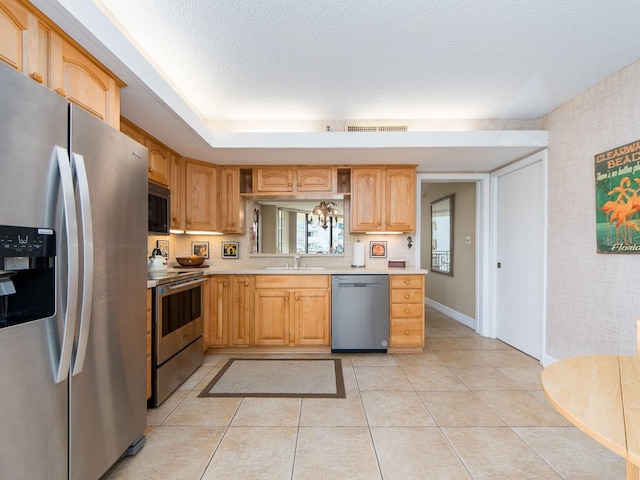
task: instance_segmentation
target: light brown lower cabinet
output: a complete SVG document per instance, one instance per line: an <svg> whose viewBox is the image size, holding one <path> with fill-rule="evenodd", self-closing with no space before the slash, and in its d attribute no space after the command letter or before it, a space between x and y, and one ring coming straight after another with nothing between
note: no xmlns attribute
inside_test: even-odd
<svg viewBox="0 0 640 480"><path fill-rule="evenodd" d="M254 345L307 345L330 346L330 280L328 275L256 275L255 281Z"/></svg>
<svg viewBox="0 0 640 480"><path fill-rule="evenodd" d="M310 346L330 346L331 338L330 326L331 320L330 275L211 275L208 289L204 289L207 298L204 303L207 314L205 325L205 343L208 347ZM419 352L424 346L424 275L390 275L390 349L394 351Z"/></svg>
<svg viewBox="0 0 640 480"><path fill-rule="evenodd" d="M152 289L147 289L147 316L146 323L147 328L146 367L146 389L147 399L151 398L152 392L151 378L152 358Z"/></svg>
<svg viewBox="0 0 640 480"><path fill-rule="evenodd" d="M390 347L395 348L417 348L422 349L424 345L424 275L390 275L390 295L391 299L390 312L391 316L390 331Z"/></svg>
<svg viewBox="0 0 640 480"><path fill-rule="evenodd" d="M209 346L251 346L251 321L253 317L253 275L213 275L210 281L210 301L208 326L206 334Z"/></svg>

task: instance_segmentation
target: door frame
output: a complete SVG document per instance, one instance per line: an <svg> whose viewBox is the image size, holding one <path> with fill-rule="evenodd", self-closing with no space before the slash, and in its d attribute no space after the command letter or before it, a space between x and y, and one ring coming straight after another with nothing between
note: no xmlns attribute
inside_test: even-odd
<svg viewBox="0 0 640 480"><path fill-rule="evenodd" d="M499 169L491 173L491 203L493 207L490 214L490 234L493 239L497 238L497 224L499 203L498 202L498 182L500 177L539 162L542 162L543 187L542 192L543 197L542 208L543 225L542 230L543 242L542 265L542 298L539 299L542 305L542 311L541 354L540 363L544 366L551 362L547 361L546 350L546 324L547 262L547 191L548 157L546 149ZM491 287L490 308L490 319L487 331L490 338L496 338L497 324L498 293L497 288L498 281L497 276L497 268L490 268ZM492 267L497 266L498 258L497 242L493 240L490 244L490 263Z"/></svg>
<svg viewBox="0 0 640 480"><path fill-rule="evenodd" d="M420 220L420 228L416 228L416 245L422 245L421 235L422 227L421 222L422 214L421 209L422 205L421 190L422 183L451 183L472 182L476 183L476 230L475 251L476 257L475 280L476 284L475 301L475 326L467 325L483 336L491 336L491 329L490 314L492 310L490 291L491 280L490 273L490 248L491 244L490 229L491 198L490 191L491 178L489 173L424 173L417 175L416 218ZM416 264L418 268L421 264L420 248L416 248Z"/></svg>

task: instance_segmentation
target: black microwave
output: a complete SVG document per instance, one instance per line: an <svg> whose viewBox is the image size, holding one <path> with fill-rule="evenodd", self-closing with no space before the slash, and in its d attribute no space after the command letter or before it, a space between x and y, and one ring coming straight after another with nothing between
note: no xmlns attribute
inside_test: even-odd
<svg viewBox="0 0 640 480"><path fill-rule="evenodd" d="M148 191L148 233L153 234L168 235L170 226L170 191L165 187L149 182Z"/></svg>

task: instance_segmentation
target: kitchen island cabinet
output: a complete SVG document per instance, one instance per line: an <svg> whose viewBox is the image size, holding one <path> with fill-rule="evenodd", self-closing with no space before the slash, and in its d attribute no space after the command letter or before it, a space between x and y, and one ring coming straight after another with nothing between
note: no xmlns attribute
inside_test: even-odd
<svg viewBox="0 0 640 480"><path fill-rule="evenodd" d="M414 349L422 351L424 344L424 275L393 275L390 279L390 347L395 351Z"/></svg>
<svg viewBox="0 0 640 480"><path fill-rule="evenodd" d="M283 275L257 275L255 279L255 317L254 321L255 345L301 345L330 346L330 277L326 275L293 276Z"/></svg>
<svg viewBox="0 0 640 480"><path fill-rule="evenodd" d="M325 274L319 275L313 270L293 270L290 274L274 273L265 274L263 269L227 270L219 269L218 273L211 274L210 315L205 329L207 341L211 348L217 349L226 348L232 350L251 348L250 352L258 352L279 347L328 352L331 344L331 275ZM410 269L400 271L372 269L366 271L389 275L390 313L389 353L415 353L423 351L425 330L424 325L424 270ZM361 274L364 270L336 269L331 274Z"/></svg>
<svg viewBox="0 0 640 480"><path fill-rule="evenodd" d="M253 317L253 275L213 275L211 279L209 318L207 332L207 339L210 347L237 347L242 346L247 347L252 345L251 324Z"/></svg>

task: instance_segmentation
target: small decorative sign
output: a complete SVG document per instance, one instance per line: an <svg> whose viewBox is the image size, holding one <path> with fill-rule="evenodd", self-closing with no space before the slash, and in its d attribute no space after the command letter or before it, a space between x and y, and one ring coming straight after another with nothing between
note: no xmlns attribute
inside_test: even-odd
<svg viewBox="0 0 640 480"><path fill-rule="evenodd" d="M201 242L192 242L192 255L201 256L207 259L209 258L209 243L208 241L205 241Z"/></svg>
<svg viewBox="0 0 640 480"><path fill-rule="evenodd" d="M239 258L239 242L231 241L222 241L222 253L221 255L223 259L235 259Z"/></svg>
<svg viewBox="0 0 640 480"><path fill-rule="evenodd" d="M597 248L598 253L627 254L640 252L640 140L599 154L595 156L595 181Z"/></svg>
<svg viewBox="0 0 640 480"><path fill-rule="evenodd" d="M370 241L370 258L387 258L387 241Z"/></svg>

